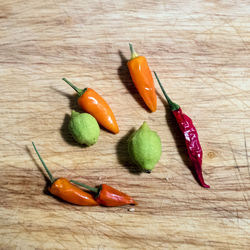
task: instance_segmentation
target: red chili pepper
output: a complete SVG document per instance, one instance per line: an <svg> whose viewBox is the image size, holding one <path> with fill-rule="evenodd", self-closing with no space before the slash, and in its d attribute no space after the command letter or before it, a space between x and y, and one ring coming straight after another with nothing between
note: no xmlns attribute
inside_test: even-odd
<svg viewBox="0 0 250 250"><path fill-rule="evenodd" d="M34 143L32 142L34 148L46 171L49 176L51 182L51 186L48 189L50 193L62 199L63 200L73 204L84 206L95 206L99 204L97 203L92 195L80 189L76 186L71 183L70 182L70 181L64 178L61 178L55 179L50 172L39 153L36 148Z"/></svg>
<svg viewBox="0 0 250 250"><path fill-rule="evenodd" d="M126 205L132 204L130 205L137 205L137 202L136 202L129 196L128 195L117 190L112 187L105 184L101 184L98 188L94 188L82 183L72 180L69 181L80 186L81 186L95 193L96 195L96 201L101 205L109 207L114 207Z"/></svg>
<svg viewBox="0 0 250 250"><path fill-rule="evenodd" d="M171 110L175 117L180 129L182 132L185 138L186 145L189 157L194 167L195 172L200 183L202 187L206 188L210 188L210 186L205 183L203 178L202 171L202 155L203 155L201 146L199 142L198 135L197 131L191 120L188 116L183 113L179 105L173 102L172 101L168 96L165 91L155 71L154 73L163 93L168 102L170 106Z"/></svg>

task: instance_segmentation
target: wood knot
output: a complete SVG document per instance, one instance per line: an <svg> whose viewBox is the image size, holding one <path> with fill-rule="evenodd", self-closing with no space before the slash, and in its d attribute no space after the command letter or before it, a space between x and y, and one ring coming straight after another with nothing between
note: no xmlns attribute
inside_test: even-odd
<svg viewBox="0 0 250 250"><path fill-rule="evenodd" d="M207 154L210 159L212 159L216 157L216 156L215 152L210 152Z"/></svg>

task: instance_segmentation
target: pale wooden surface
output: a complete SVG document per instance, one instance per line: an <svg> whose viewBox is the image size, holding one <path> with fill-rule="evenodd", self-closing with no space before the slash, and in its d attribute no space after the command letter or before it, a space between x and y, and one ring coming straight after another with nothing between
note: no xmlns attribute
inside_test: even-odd
<svg viewBox="0 0 250 250"><path fill-rule="evenodd" d="M249 249L250 241L250 171L249 167L250 141L250 83L249 79L250 43L250 1L184 1L96 1L68 0L61 1L45 0L41 1L29 0L2 0L0 4L0 74L1 78L0 93L0 109L1 113L0 134L1 199L0 216L0 249L7 249L204 249ZM128 75L126 60L129 56L128 42L132 42L138 53L147 57L151 69L157 71L169 94L193 120L198 130L204 153L204 176L211 189L206 191L197 184L186 165L185 148L179 130L174 128L176 122L158 97L158 111L152 114L146 111ZM96 207L77 207L59 201L43 192L46 182L40 170L41 165L31 146L32 139L55 176L71 178L93 185L107 183L133 196L139 203L134 212L127 211L129 207L112 208ZM78 109L73 90L62 81L61 77L66 77L80 87L93 87L109 102L117 118L121 132L115 136L103 130L97 144L88 148L79 147L70 137L67 130L68 118L72 108ZM136 175L127 160L126 139L133 128L138 128L144 120L161 135L163 152L160 162L152 173Z"/></svg>

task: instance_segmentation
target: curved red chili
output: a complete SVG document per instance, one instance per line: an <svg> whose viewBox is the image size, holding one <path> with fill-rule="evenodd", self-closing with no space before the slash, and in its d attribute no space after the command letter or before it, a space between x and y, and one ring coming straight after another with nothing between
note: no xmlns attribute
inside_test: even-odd
<svg viewBox="0 0 250 250"><path fill-rule="evenodd" d="M203 154L201 146L199 140L197 131L190 117L189 117L183 113L179 105L175 103L169 98L164 89L155 71L154 73L163 93L169 104L172 112L175 117L180 129L182 132L184 136L188 153L190 159L194 167L195 172L200 183L202 187L206 188L210 188L210 186L206 184L203 178L202 169L202 158Z"/></svg>

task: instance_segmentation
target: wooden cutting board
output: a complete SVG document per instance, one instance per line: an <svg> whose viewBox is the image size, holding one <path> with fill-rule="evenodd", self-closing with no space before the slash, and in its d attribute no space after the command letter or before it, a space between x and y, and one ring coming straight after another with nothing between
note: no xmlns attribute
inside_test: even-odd
<svg viewBox="0 0 250 250"><path fill-rule="evenodd" d="M7 249L249 249L250 241L250 169L249 165L250 143L250 67L250 1L184 1L116 1L46 0L40 1L2 0L0 4L0 66L1 86L0 109L1 113L0 134L1 199L0 216L0 249ZM203 162L204 178L211 187L208 191L198 185L188 168L189 163L181 134L157 84L158 98L158 108L156 113L148 112L130 79L126 63L130 56L128 42L132 42L138 54L146 56L151 69L156 71L168 93L193 120L197 128L204 153ZM102 130L98 143L88 148L77 145L70 136L67 128L71 109L79 110L73 90L60 79L65 76L80 88L92 87L103 96L113 109L120 127L120 134L114 135ZM56 177L62 176L84 182L92 186L105 183L131 195L139 204L132 212L129 206L115 208L74 206L60 201L47 194L43 168L31 145L31 141L35 142L46 163ZM129 161L127 153L127 139L133 130L139 128L144 120L161 136L163 150L161 159L151 174L139 174L134 171L134 166Z"/></svg>

